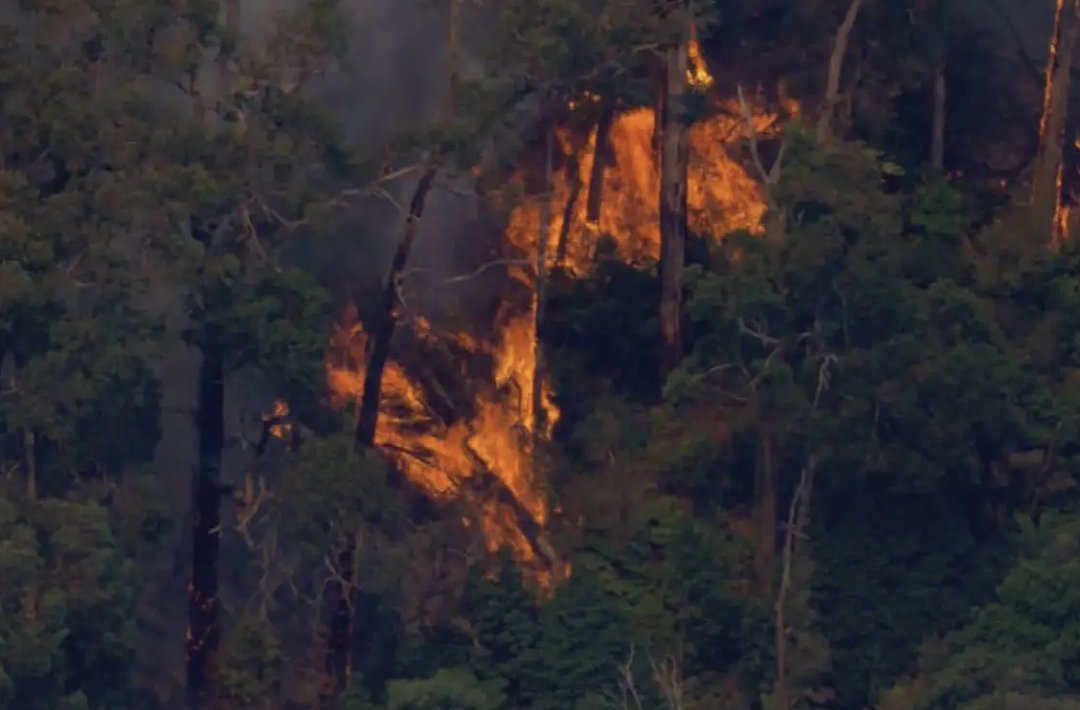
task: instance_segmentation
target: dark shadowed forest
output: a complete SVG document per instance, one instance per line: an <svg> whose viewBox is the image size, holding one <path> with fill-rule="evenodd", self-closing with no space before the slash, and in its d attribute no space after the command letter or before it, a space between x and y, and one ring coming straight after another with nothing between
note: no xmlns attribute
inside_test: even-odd
<svg viewBox="0 0 1080 710"><path fill-rule="evenodd" d="M1080 0L400 0L9 0L0 13L0 710L1080 710Z"/></svg>

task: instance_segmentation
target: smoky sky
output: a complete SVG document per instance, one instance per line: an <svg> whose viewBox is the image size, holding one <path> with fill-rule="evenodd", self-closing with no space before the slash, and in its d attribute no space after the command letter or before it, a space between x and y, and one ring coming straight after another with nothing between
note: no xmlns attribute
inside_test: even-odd
<svg viewBox="0 0 1080 710"><path fill-rule="evenodd" d="M1011 34L1006 26L1006 22L1011 23L1023 43L1023 49L1032 59L1046 60L1049 36L1053 28L1055 0L963 0L977 16L981 17L1003 35L1003 40L1011 42Z"/></svg>

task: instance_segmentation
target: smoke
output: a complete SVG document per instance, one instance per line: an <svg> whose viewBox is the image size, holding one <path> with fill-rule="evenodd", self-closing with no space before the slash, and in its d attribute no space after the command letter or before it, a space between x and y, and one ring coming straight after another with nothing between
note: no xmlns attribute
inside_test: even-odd
<svg viewBox="0 0 1080 710"><path fill-rule="evenodd" d="M1023 52L1036 61L1045 61L1047 57L1048 42L1053 26L1055 7L1051 1L1033 3L1026 0L962 0L958 9L969 11L972 16L982 19L990 28L999 33L1003 41L1007 43L1013 42L1015 37L1019 38Z"/></svg>
<svg viewBox="0 0 1080 710"><path fill-rule="evenodd" d="M340 8L348 40L348 52L343 62L317 81L313 92L342 127L353 148L362 156L381 156L395 138L433 126L446 97L449 81L449 0L343 0ZM419 176L415 174L385 184L386 196L367 199L340 215L332 235L305 248L304 260L342 302L378 292L404 224L407 206ZM460 298L469 295L462 289L433 289L432 285L472 270L485 257L478 199L466 182L443 173L429 197L410 260L411 283L421 288L416 301L440 312L464 309ZM241 30L243 41L255 44L266 40L281 12L296 9L304 0L242 1ZM475 51L476 8L465 8L464 27L459 44L461 65L465 72L476 71L479 63ZM391 156L397 169L414 163L423 156L418 154Z"/></svg>

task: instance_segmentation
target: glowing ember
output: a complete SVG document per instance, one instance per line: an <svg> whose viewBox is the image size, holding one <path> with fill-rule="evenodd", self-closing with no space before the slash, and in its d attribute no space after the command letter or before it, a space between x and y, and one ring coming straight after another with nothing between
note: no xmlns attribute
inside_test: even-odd
<svg viewBox="0 0 1080 710"><path fill-rule="evenodd" d="M284 420L289 416L290 412L288 404L282 400L276 400L269 411L262 415L262 421L270 426L268 430L271 436L284 441L291 439L292 435L292 425Z"/></svg>

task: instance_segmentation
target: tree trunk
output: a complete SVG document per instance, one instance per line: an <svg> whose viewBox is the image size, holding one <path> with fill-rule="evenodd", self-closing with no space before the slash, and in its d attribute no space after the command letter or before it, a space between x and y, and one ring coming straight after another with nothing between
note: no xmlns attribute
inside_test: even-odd
<svg viewBox="0 0 1080 710"><path fill-rule="evenodd" d="M931 142L931 167L940 173L944 171L944 143L946 116L946 71L943 57L936 66L934 82Z"/></svg>
<svg viewBox="0 0 1080 710"><path fill-rule="evenodd" d="M1080 0L1062 0L1058 5L1054 31L1051 37L1044 98L1044 107L1040 123L1040 141L1032 178L1032 207L1037 224L1053 242L1057 236L1057 216L1060 205L1060 190L1066 126L1070 101L1070 82L1080 23L1077 14L1080 9Z"/></svg>
<svg viewBox="0 0 1080 710"><path fill-rule="evenodd" d="M662 372L664 376L677 366L682 357L682 286L687 235L687 181L688 141L684 102L688 84L688 70L690 29L687 25L677 46L669 48L666 52L666 78L661 123L660 248L660 318L662 345Z"/></svg>
<svg viewBox="0 0 1080 710"><path fill-rule="evenodd" d="M560 266L565 265L573 223L574 216L583 185L580 176L580 164L577 154L576 146L572 146L570 154L567 158L568 163L566 168L570 184L568 197L563 210L563 218L557 244L555 263Z"/></svg>
<svg viewBox="0 0 1080 710"><path fill-rule="evenodd" d="M586 213L586 223L591 228L598 228L600 219L604 189L606 170L611 157L609 144L611 128L614 120L614 101L605 99L597 125L594 152L594 160L590 174Z"/></svg>
<svg viewBox="0 0 1080 710"><path fill-rule="evenodd" d="M408 261L437 170L433 163L425 169L418 182L411 199L408 214L389 269L367 354L364 384L354 441L357 448L363 450L374 446L380 404L382 379L389 356L390 347L398 319L398 310L401 305L399 291L401 275Z"/></svg>
<svg viewBox="0 0 1080 710"><path fill-rule="evenodd" d="M218 625L218 564L220 548L220 511L222 454L225 440L224 403L224 360L218 335L213 328L205 328L198 378L197 430L198 434L198 469L195 482L192 536L192 565L190 578L186 681L189 710L205 710L208 702L208 664L219 643L220 633Z"/></svg>
<svg viewBox="0 0 1080 710"><path fill-rule="evenodd" d="M401 274L407 263L437 170L434 164L430 164L423 172L414 191L404 226L392 260L376 320L376 326L369 342L363 390L354 438L354 446L358 452L372 449L375 444L381 397L381 385L398 319L398 309L402 306L399 291ZM329 637L325 667L328 675L330 694L335 695L349 688L356 598L353 563L355 551L347 542L337 556L338 571L341 578L341 583L327 586L327 607L333 610L329 624Z"/></svg>
<svg viewBox="0 0 1080 710"><path fill-rule="evenodd" d="M755 473L755 495L756 521L758 533L758 547L755 562L757 580L760 592L765 596L771 596L777 543L778 520L776 467L774 461L775 439L767 428L762 431L760 457Z"/></svg>
<svg viewBox="0 0 1080 710"><path fill-rule="evenodd" d="M544 427L543 389L542 384L545 369L543 349L540 340L540 335L545 313L547 269L547 256L552 217L552 202L554 135L554 128L549 120L545 130L545 146L544 185L541 205L539 238L536 262L536 302L534 328L535 348L533 379L532 401L530 405L532 410L532 435L535 443Z"/></svg>
<svg viewBox="0 0 1080 710"><path fill-rule="evenodd" d="M371 450L375 444L381 397L381 385L402 302L399 291L401 276L409 258L438 168L436 159L430 155L412 196L405 222L391 262L368 350L363 389L354 437L354 447L359 451ZM349 687L353 638L355 634L354 616L357 598L354 563L356 546L348 543L337 558L342 579L339 585L327 585L328 608L333 609L330 625L330 637L327 649L326 668L333 686L332 693L336 695ZM458 31L460 0L451 0L447 29L449 53L447 94L439 113L439 121L446 121L452 114L459 66Z"/></svg>
<svg viewBox="0 0 1080 710"><path fill-rule="evenodd" d="M790 503L785 526L781 581L775 604L775 652L777 684L776 689L779 710L791 710L792 705L787 682L787 657L788 639L787 602L793 581L793 565L795 560L797 539L803 535L805 522L809 516L809 507L815 459L811 456L803 470L799 481Z"/></svg>
<svg viewBox="0 0 1080 710"><path fill-rule="evenodd" d="M824 142L832 138L832 122L839 99L839 90L843 64L850 36L864 0L852 0L837 33L829 60L825 95L816 130L816 137L819 142Z"/></svg>
<svg viewBox="0 0 1080 710"><path fill-rule="evenodd" d="M203 322L197 387L198 395L196 430L198 434L198 467L194 480L191 541L192 547L186 656L186 691L189 710L204 710L210 705L209 666L220 642L219 611L220 505L224 488L222 484L222 461L225 444L225 353L220 331ZM201 93L198 80L199 67L190 72L189 94L193 115L212 125L219 116L221 104L210 105ZM224 25L235 34L239 29L240 0L223 0ZM216 98L219 103L231 98L235 77L230 76L226 57L222 56L218 61L223 83ZM217 227L192 222L192 235L211 253Z"/></svg>

